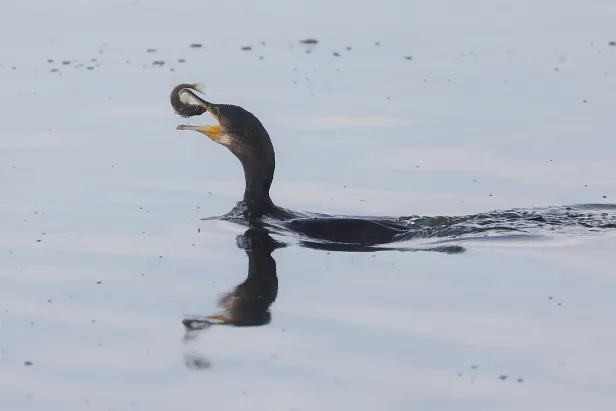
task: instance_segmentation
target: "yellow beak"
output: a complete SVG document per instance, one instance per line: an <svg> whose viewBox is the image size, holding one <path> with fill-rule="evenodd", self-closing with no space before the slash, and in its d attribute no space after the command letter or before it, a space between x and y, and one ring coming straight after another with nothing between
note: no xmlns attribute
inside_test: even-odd
<svg viewBox="0 0 616 411"><path fill-rule="evenodd" d="M176 130L192 130L197 131L209 137L212 141L216 142L220 134L220 126L218 125L213 126L207 125L194 126L186 125L179 125Z"/></svg>

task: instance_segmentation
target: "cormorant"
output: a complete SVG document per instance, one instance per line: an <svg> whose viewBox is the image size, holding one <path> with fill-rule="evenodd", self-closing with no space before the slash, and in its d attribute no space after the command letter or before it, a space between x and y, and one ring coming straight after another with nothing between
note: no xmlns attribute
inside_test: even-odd
<svg viewBox="0 0 616 411"><path fill-rule="evenodd" d="M273 180L275 167L275 152L268 132L257 117L240 106L228 104L217 104L209 102L197 95L193 90L200 91L202 86L198 84L180 84L172 90L170 100L175 112L184 117L196 116L208 111L220 123L216 125L201 125L197 126L183 125L178 126L177 130L194 130L206 135L213 141L227 147L239 160L243 167L245 178L245 187L243 201L236 207L249 222L267 217L276 220L276 224L310 239L340 244L367 246L389 243L397 240L399 236L409 232L411 228L401 223L397 219L376 217L328 216L324 214L294 212L275 205L271 199L269 191ZM199 105L191 104L185 98L186 94L193 97Z"/></svg>

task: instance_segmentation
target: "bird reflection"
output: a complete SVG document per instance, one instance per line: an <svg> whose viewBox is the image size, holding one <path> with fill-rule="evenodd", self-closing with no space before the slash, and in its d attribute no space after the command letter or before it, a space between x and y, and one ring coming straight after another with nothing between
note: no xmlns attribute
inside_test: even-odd
<svg viewBox="0 0 616 411"><path fill-rule="evenodd" d="M190 316L183 319L185 329L184 342L187 343L197 337L201 331L215 324L246 327L247 326L261 326L270 323L271 319L270 307L275 301L278 291L278 281L275 261L271 254L278 248L285 247L286 243L275 241L263 227L254 226L236 238L237 247L245 250L248 257L248 274L246 279L232 290L219 298L218 305L222 308L222 312L206 316ZM199 370L211 368L211 362L196 351L184 352L184 364L188 369Z"/></svg>
<svg viewBox="0 0 616 411"><path fill-rule="evenodd" d="M184 319L183 323L188 331L198 331L209 327L214 324L240 326L262 326L270 323L271 319L270 307L276 299L278 291L278 281L276 269L276 263L271 253L278 248L285 247L286 244L273 239L265 228L254 225L236 238L237 246L245 251L248 257L248 277L231 291L221 296L218 301L218 305L224 310L219 313L206 316L191 316ZM421 249L385 247L381 248L357 245L339 244L329 244L306 241L302 241L298 244L303 247L323 250L349 252L404 251L434 251L452 254L464 252L464 248L457 246L445 246Z"/></svg>
<svg viewBox="0 0 616 411"><path fill-rule="evenodd" d="M415 252L425 251L433 252L437 252L449 254L458 254L463 253L467 250L464 247L456 245L448 246L432 246L420 248L416 247L376 246L369 246L352 244L320 242L314 241L304 240L299 242L299 246L324 251L349 252L368 252L372 253L386 251Z"/></svg>
<svg viewBox="0 0 616 411"><path fill-rule="evenodd" d="M286 244L273 239L264 227L253 223L250 228L236 238L237 246L245 251L248 258L248 275L244 281L229 292L221 296L218 300L218 306L224 310L220 313L206 316L192 316L184 318L183 323L187 331L198 331L209 327L214 324L225 325L232 325L238 327L251 327L269 324L272 318L269 308L274 302L278 294L278 277L276 273L276 262L272 256L272 252L278 248L286 247ZM465 252L464 248L459 246L444 246L420 249L400 247L374 247L344 244L330 244L306 241L300 241L299 246L308 248L331 251L355 252L400 251L433 251L454 254ZM187 338L192 334L188 333Z"/></svg>
<svg viewBox="0 0 616 411"><path fill-rule="evenodd" d="M246 279L232 290L219 298L218 305L224 310L220 313L203 317L195 316L184 318L183 323L187 330L198 330L206 328L214 324L238 326L261 326L269 323L271 319L270 307L276 299L278 291L278 280L276 270L276 263L271 254L277 248L286 247L284 243L274 240L267 231L259 227L252 227L236 238L237 246L245 251L248 257L248 274Z"/></svg>
<svg viewBox="0 0 616 411"><path fill-rule="evenodd" d="M278 281L276 263L272 255L274 250L287 246L287 244L274 240L266 229L261 225L253 223L243 234L237 236L236 240L237 246L245 251L248 258L248 274L245 280L229 292L222 295L218 300L218 304L222 311L215 314L204 316L188 316L183 319L185 329L184 342L187 343L195 339L203 330L215 325L226 325L243 327L267 325L271 322L270 307L277 298L278 290ZM384 247L382 248L354 245L327 244L307 241L300 241L299 246L308 248L331 251L354 252L399 251L434 251L452 254L464 252L464 248L457 246L444 246L424 249ZM184 352L184 363L187 368L197 370L207 369L211 367L211 362L195 351Z"/></svg>

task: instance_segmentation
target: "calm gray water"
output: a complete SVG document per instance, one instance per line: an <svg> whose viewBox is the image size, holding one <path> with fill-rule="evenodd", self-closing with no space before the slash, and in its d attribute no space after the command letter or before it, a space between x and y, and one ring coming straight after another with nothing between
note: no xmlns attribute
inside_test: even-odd
<svg viewBox="0 0 616 411"><path fill-rule="evenodd" d="M0 410L167 410L193 407L227 410L495 410L612 410L616 405L614 293L616 237L613 230L616 164L613 112L616 102L615 2L611 1L399 1L361 2L339 1L150 1L4 0L0 17L0 258ZM399 216L458 216L517 208L568 212L563 206L580 205L606 226L563 225L565 229L535 226L516 235L414 238L403 245L415 248L438 245L464 247L464 253L412 252L330 252L300 247L296 237L275 235L288 246L274 250L275 274L266 248L253 251L251 264L266 268L268 286L278 282L269 325L258 327L214 327L185 336L182 317L217 313L217 299L247 279L250 261L241 246L252 241L244 226L225 221L200 219L227 213L243 195L243 175L239 163L225 148L196 133L174 130L183 120L174 114L167 98L174 84L203 81L210 101L239 104L258 116L272 135L278 165L271 195L277 204L291 209L336 214ZM314 36L320 43L307 49L299 40ZM206 115L190 123L214 121Z"/></svg>

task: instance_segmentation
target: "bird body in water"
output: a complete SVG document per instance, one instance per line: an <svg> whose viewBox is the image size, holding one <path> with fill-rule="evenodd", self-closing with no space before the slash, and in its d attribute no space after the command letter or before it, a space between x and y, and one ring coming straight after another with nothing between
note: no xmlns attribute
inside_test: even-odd
<svg viewBox="0 0 616 411"><path fill-rule="evenodd" d="M201 125L197 126L183 125L178 126L177 130L194 130L207 136L213 141L227 147L238 159L242 165L245 178L245 187L243 199L237 208L247 220L267 218L273 219L278 225L310 239L329 242L367 246L389 243L395 241L397 236L409 231L409 227L391 218L373 217L330 216L323 214L295 212L275 205L270 196L270 188L273 180L275 168L275 152L268 132L257 117L240 106L228 104L215 104L205 100L195 93L201 89L201 84L180 84L171 91L171 104L177 114L186 117L201 115L207 111L220 123L216 125ZM196 100L197 104L189 104L190 97Z"/></svg>

